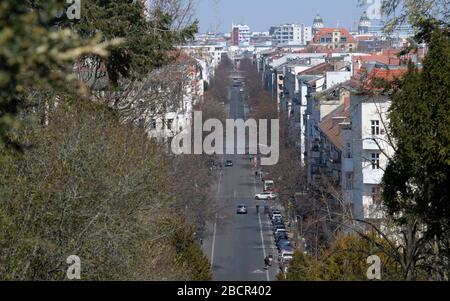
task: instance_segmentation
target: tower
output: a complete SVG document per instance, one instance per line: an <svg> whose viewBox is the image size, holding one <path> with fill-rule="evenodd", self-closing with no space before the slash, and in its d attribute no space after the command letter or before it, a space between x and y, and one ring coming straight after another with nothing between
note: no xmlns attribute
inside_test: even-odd
<svg viewBox="0 0 450 301"><path fill-rule="evenodd" d="M366 34L369 32L369 28L371 25L371 21L368 16L367 13L368 12L364 12L360 19L358 29L359 34Z"/></svg>
<svg viewBox="0 0 450 301"><path fill-rule="evenodd" d="M318 30L319 29L324 27L324 22L322 18L318 13L314 19L312 28L313 34L314 36Z"/></svg>

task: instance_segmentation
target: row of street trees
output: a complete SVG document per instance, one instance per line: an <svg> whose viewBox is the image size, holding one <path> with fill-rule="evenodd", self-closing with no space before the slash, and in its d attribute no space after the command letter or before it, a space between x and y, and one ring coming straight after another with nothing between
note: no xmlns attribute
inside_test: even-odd
<svg viewBox="0 0 450 301"><path fill-rule="evenodd" d="M307 241L308 253L297 252L287 275L280 275L280 280L367 280L368 257L375 254L381 258L382 280L448 280L449 270L449 207L448 191L450 131L449 109L450 104L449 85L450 39L448 1L388 1L383 2L383 10L390 16L394 12L402 12L389 20L390 27L407 20L417 29L417 36L412 46L422 43L427 43L428 52L421 68L411 65L405 77L392 83L379 82L378 92L389 95L392 101L389 117L388 135L395 154L389 161L382 184L381 209L387 214L382 222L355 221L343 202L338 188L333 183L325 181L319 189L309 189L308 194L302 194L297 208L300 218L302 235ZM286 116L281 115L280 150L280 163L270 170L276 182L281 194L281 202L285 205L288 200L305 187L304 177L299 163L296 173L292 167L299 154L289 145L286 132ZM274 102L263 88L259 76L249 61L242 64L246 72L250 95L250 103L255 106L254 118L266 118L276 112ZM414 47L409 47L400 55L414 51Z"/></svg>
<svg viewBox="0 0 450 301"><path fill-rule="evenodd" d="M81 280L210 280L212 276L210 265L193 235L213 212L210 188L215 178L203 160L187 156L175 157L167 152L168 145L149 139L145 129L147 125L136 122L148 111L162 116L182 98L183 69L187 67L180 64L175 46L191 39L197 30L197 23L192 20L192 1L167 0L141 1L109 1L91 0L81 1L81 20L69 20L64 12L68 9L59 1L22 1L4 0L0 6L0 205L0 280L65 280L68 266L66 260L71 254L81 258ZM221 115L220 107L210 114ZM166 73L160 70L174 70Z"/></svg>

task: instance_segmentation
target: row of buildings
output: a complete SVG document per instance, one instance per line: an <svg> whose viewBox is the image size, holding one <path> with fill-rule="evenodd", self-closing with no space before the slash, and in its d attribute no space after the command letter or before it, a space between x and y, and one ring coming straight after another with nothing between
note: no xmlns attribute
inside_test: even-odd
<svg viewBox="0 0 450 301"><path fill-rule="evenodd" d="M269 32L262 35L259 33L254 35L248 25L236 24L233 23L230 36L229 45L234 46L248 46L257 44L262 42L266 44L268 43L272 46L284 46L291 45L302 46L318 44L325 44L331 47L345 47L345 51L351 51L356 50L356 41L389 41L399 43L414 35L414 32L411 26L405 25L399 26L391 34L386 34L383 29L383 24L381 20L371 20L365 11L360 18L357 30L353 31L342 28L334 28L333 32L330 28L325 28L325 22L321 16L317 14L311 25L290 23L270 27Z"/></svg>
<svg viewBox="0 0 450 301"><path fill-rule="evenodd" d="M266 89L272 93L273 102L276 102L280 117L288 119L290 145L299 150L301 166L297 166L305 171L309 187L316 189L324 189L331 186L338 187L341 192L339 198L353 213L354 218L374 220L382 217L379 200L380 187L387 161L393 154L393 144L386 130L389 123L388 112L391 100L374 84L380 79L389 81L402 76L407 70L406 61L410 59L419 64L425 53L423 48L418 55L398 58L399 50L391 49L368 53L345 52L340 49L330 48L323 52L308 52L308 48L295 52L275 48L270 50L262 51L254 55L254 61ZM316 29L315 40L324 29Z"/></svg>

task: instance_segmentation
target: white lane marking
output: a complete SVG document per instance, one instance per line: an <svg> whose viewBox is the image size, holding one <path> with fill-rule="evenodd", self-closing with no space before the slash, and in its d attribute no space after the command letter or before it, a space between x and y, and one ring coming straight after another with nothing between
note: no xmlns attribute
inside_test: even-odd
<svg viewBox="0 0 450 301"><path fill-rule="evenodd" d="M215 217L213 233L213 237L211 253L211 267L215 266L214 265L214 260L215 242L216 238L217 222L217 214L216 212ZM220 172L219 180L218 185L217 196L219 196L220 192L221 182L222 176L222 172Z"/></svg>
<svg viewBox="0 0 450 301"><path fill-rule="evenodd" d="M263 250L263 255L265 259L266 257L266 253L264 239L263 233L261 220L260 215L260 213L258 213L258 217L260 229L261 238ZM269 273L268 269L264 272L266 272L266 275L267 281L270 281Z"/></svg>
<svg viewBox="0 0 450 301"><path fill-rule="evenodd" d="M263 252L264 259L266 258L266 254L264 238L260 214L258 211L258 218L260 230L261 239ZM270 281L269 270L268 269L266 270L265 271L267 281ZM254 189L256 195L256 180L254 176L253 178L254 184Z"/></svg>

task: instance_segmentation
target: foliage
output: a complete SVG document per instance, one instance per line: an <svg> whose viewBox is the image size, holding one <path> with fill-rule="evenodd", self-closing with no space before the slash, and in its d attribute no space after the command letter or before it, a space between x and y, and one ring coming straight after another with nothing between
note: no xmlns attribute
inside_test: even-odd
<svg viewBox="0 0 450 301"><path fill-rule="evenodd" d="M296 252L286 275L286 279L290 281L367 281L367 270L370 265L366 263L369 256L376 255L380 257L382 270L381 275L384 281L401 279L399 265L395 263L392 259L384 254L383 250L376 245L374 241L382 245L386 243L381 239L374 236L369 240L364 239L356 235L347 235L343 234L338 237L330 248L322 249L317 257L306 255L300 252Z"/></svg>
<svg viewBox="0 0 450 301"><path fill-rule="evenodd" d="M186 227L180 224L180 229L172 233L171 242L174 246L177 253L174 263L185 268L190 272L189 279L192 281L208 281L212 280L212 271L208 260L201 248L200 244L193 239L193 235L195 231L192 227Z"/></svg>
<svg viewBox="0 0 450 301"><path fill-rule="evenodd" d="M50 88L54 91L67 92L73 92L76 88L73 84L73 76L70 75L71 63L77 57L84 54L91 53L103 57L107 55L106 48L107 44L99 44L100 36L93 36L89 39L82 39L76 34L68 30L62 30L51 26L53 17L58 9L62 9L60 2L55 0L45 1L39 9L30 9L30 5L25 1L4 0L0 4L0 145L5 143L11 146L20 147L19 142L12 133L23 125L17 117L19 110L28 104L28 92L38 89L46 89Z"/></svg>
<svg viewBox="0 0 450 301"><path fill-rule="evenodd" d="M114 1L92 0L82 0L82 12L80 21L70 24L73 29L84 37L90 38L100 32L107 41L116 38L122 38L125 42L112 49L110 56L104 62L107 70L108 76L112 83L117 85L120 77L135 79L141 78L153 69L162 67L172 61L176 56L173 45L179 45L192 38L199 28L196 21L178 30L173 30L172 26L175 21L170 14L158 8L153 11L147 10L143 1Z"/></svg>
<svg viewBox="0 0 450 301"><path fill-rule="evenodd" d="M173 262L178 255L185 259L190 255L198 257L198 250L193 245L192 233L179 227L173 232L157 225L164 219L172 215L170 207L173 200L171 193L174 184L170 182L170 163L158 145L148 140L145 133L139 129L121 125L111 112L91 104L85 104L75 108L60 105L52 115L52 121L48 127L30 129L25 137L35 146L21 155L6 150L2 151L1 170L9 170L8 174L2 173L0 180L3 192L0 208L0 278L20 280L64 280L66 266L65 259L73 253L82 259L82 280L136 280L192 279L190 275L201 276L198 272L209 268L209 264L203 260L192 266L174 266ZM177 243L163 238L172 235L181 240Z"/></svg>
<svg viewBox="0 0 450 301"><path fill-rule="evenodd" d="M389 114L390 123L389 130L395 141L396 153L388 165L383 180L383 198L389 212L402 226L416 220L424 225L424 234L427 240L437 240L445 246L448 242L450 230L450 204L448 187L450 171L450 118L449 114L450 106L450 38L442 34L438 29L433 35L428 53L421 71L411 66L400 88L394 93ZM442 262L444 266L449 254L448 247L441 251Z"/></svg>

